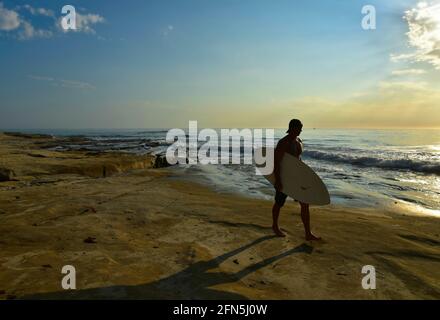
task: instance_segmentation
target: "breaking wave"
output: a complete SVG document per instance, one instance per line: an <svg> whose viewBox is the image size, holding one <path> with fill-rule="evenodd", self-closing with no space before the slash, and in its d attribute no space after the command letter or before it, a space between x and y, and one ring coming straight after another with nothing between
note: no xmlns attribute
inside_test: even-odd
<svg viewBox="0 0 440 320"><path fill-rule="evenodd" d="M440 176L440 163L437 161L425 161L413 159L387 159L369 156L357 156L327 152L307 150L304 150L303 156L318 160L322 160L339 163L344 163L353 165L366 167L367 166L393 170L407 170L415 172L435 174Z"/></svg>

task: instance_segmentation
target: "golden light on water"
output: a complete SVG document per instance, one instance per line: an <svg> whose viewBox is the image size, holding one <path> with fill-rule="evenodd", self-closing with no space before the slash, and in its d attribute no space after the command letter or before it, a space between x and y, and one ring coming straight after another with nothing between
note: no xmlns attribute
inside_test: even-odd
<svg viewBox="0 0 440 320"><path fill-rule="evenodd" d="M403 201L398 201L397 205L399 208L399 212L401 212L408 215L425 216L429 216L433 217L440 218L440 210L436 209L433 209L425 208L419 205L413 204Z"/></svg>

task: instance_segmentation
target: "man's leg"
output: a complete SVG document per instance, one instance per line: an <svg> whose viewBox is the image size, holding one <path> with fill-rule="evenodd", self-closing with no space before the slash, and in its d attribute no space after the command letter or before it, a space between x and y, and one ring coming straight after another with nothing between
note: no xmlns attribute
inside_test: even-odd
<svg viewBox="0 0 440 320"><path fill-rule="evenodd" d="M273 206L272 211L273 223L272 228L275 234L280 237L285 237L285 235L280 229L278 225L278 219L280 212L281 206L277 203L275 202Z"/></svg>
<svg viewBox="0 0 440 320"><path fill-rule="evenodd" d="M304 203L300 202L301 208L301 217L304 227L306 240L319 240L322 238L314 236L311 232L310 223L310 218L309 205Z"/></svg>

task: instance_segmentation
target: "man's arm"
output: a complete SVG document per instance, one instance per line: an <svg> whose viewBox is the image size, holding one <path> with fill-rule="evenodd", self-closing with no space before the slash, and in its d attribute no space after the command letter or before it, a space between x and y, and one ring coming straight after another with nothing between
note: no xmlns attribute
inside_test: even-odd
<svg viewBox="0 0 440 320"><path fill-rule="evenodd" d="M285 152L285 145L284 141L280 141L277 145L275 149L274 156L274 167L275 183L275 187L278 191L282 191L282 187L280 175L280 164Z"/></svg>
<svg viewBox="0 0 440 320"><path fill-rule="evenodd" d="M298 153L299 151L298 158L301 162L302 160L301 155L303 151L303 146L302 141L298 136L297 140L298 138Z"/></svg>

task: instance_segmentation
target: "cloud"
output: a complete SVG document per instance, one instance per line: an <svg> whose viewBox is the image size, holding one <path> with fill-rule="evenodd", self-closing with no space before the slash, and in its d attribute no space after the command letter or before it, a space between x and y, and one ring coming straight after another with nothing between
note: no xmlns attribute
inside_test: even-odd
<svg viewBox="0 0 440 320"><path fill-rule="evenodd" d="M14 10L5 8L2 1L0 4L0 33L4 32L9 34L11 38L21 40L27 40L37 38L50 38L57 32L64 31L61 26L61 17L57 18L53 10L42 8L36 8L28 4L21 6L16 6ZM90 13L80 13L76 12L76 31L80 33L97 34L93 27L93 26L99 23L102 23L106 20L101 15ZM41 16L53 21L54 25L48 29L41 29L36 26L34 21L32 21L33 16ZM30 12L31 16L27 15L25 19L20 13L24 11ZM80 9L84 11L86 9Z"/></svg>
<svg viewBox="0 0 440 320"><path fill-rule="evenodd" d="M21 40L27 40L33 38L48 38L52 36L53 32L49 30L39 29L35 28L30 22L21 17L17 11L11 10L4 7L2 2L0 2L0 31L11 32L12 37ZM23 7L17 7L17 10L24 8L36 14L45 15L50 15L52 11L41 8L37 9L27 5Z"/></svg>
<svg viewBox="0 0 440 320"><path fill-rule="evenodd" d="M33 75L26 76L30 79L37 81L49 82L52 86L76 89L91 90L96 89L96 87L87 82L74 80L57 79L52 77Z"/></svg>
<svg viewBox="0 0 440 320"><path fill-rule="evenodd" d="M414 56L414 54L390 54L390 61L396 63L403 61L407 61L413 58Z"/></svg>
<svg viewBox="0 0 440 320"><path fill-rule="evenodd" d="M425 70L421 69L404 69L402 70L396 70L392 71L392 75L398 76L413 75L418 75L425 74L426 72Z"/></svg>
<svg viewBox="0 0 440 320"><path fill-rule="evenodd" d="M408 60L414 62L425 62L434 66L434 68L440 70L440 0L436 0L428 2L422 1L418 3L416 7L406 11L403 18L407 21L409 30L407 34L409 45L415 50L411 53L405 54L395 54L391 55L391 61L395 62Z"/></svg>
<svg viewBox="0 0 440 320"><path fill-rule="evenodd" d="M96 34L96 31L91 27L94 25L99 23L103 23L105 20L103 17L97 14L81 14L77 12L76 15L76 31L78 32L82 32L92 34Z"/></svg>
<svg viewBox="0 0 440 320"><path fill-rule="evenodd" d="M426 90L428 86L429 85L425 82L421 82L401 81L383 81L379 83L378 88L381 89L397 91L404 90Z"/></svg>
<svg viewBox="0 0 440 320"><path fill-rule="evenodd" d="M368 91L345 100L340 100L317 97L304 97L297 99L260 106L254 106L252 114L242 115L246 122L243 126L247 125L252 126L271 126L278 127L284 124L281 119L300 118L307 127L359 128L408 127L439 127L440 121L440 110L438 106L440 102L440 90L434 85L426 82L394 81L384 81Z"/></svg>
<svg viewBox="0 0 440 320"><path fill-rule="evenodd" d="M59 81L59 85L63 87L69 88L80 89L95 89L95 87L89 83L80 81L72 80L66 80L62 79Z"/></svg>
<svg viewBox="0 0 440 320"><path fill-rule="evenodd" d="M21 22L18 13L12 10L7 9L4 7L2 2L0 2L0 30L5 31L10 31L19 28Z"/></svg>
<svg viewBox="0 0 440 320"><path fill-rule="evenodd" d="M26 40L34 38L50 38L53 34L53 32L49 30L39 29L35 29L29 22L25 21L22 22L23 27L21 31L20 31L18 35L18 39L22 40Z"/></svg>
<svg viewBox="0 0 440 320"><path fill-rule="evenodd" d="M50 17L54 17L55 15L53 11L49 9L41 8L35 8L27 4L22 7L29 11L32 15L40 15Z"/></svg>

